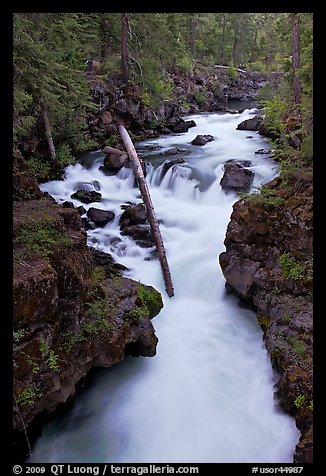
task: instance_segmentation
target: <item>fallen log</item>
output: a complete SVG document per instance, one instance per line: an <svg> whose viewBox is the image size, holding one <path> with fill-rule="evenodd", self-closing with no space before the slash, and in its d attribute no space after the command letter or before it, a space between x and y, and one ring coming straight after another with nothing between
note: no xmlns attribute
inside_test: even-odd
<svg viewBox="0 0 326 476"><path fill-rule="evenodd" d="M214 68L227 69L228 71L229 67L230 66L219 65L214 65ZM234 68L239 72L246 73L246 71L242 69L238 68Z"/></svg>
<svg viewBox="0 0 326 476"><path fill-rule="evenodd" d="M163 242L151 198L148 187L141 164L136 151L127 130L121 125L119 125L119 131L130 160L137 182L139 188L141 192L146 210L147 218L149 222L158 253L165 285L166 291L170 298L174 296L174 290L171 276Z"/></svg>
<svg viewBox="0 0 326 476"><path fill-rule="evenodd" d="M111 154L121 155L125 154L125 151L109 146L105 146L102 150L104 153Z"/></svg>

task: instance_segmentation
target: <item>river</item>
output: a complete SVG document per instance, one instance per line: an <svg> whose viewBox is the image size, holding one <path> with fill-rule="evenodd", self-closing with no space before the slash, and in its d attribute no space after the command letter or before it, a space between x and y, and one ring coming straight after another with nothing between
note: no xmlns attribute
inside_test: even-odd
<svg viewBox="0 0 326 476"><path fill-rule="evenodd" d="M300 435L293 418L279 410L274 395L275 375L262 339L262 332L252 311L240 306L237 299L225 293L225 281L218 262L219 253L225 250L223 243L233 204L237 199L236 193L225 193L220 186L224 163L230 159L250 160L253 165L249 168L255 173L253 189L277 176L277 165L267 156L254 154L257 149L269 147L266 139L254 132L235 130L238 123L253 116L253 110L246 109L242 114L206 113L190 116L198 124L186 133L166 135L137 144L136 148L151 164L147 179L166 250L176 295L171 299L166 295L158 260L149 259L151 250L141 248L129 237L120 235L118 221L122 211L120 205L127 202L139 203L141 199L130 169L122 169L117 176L105 176L98 168L103 162L102 152L89 153L82 162L66 168L64 180L42 184L41 189L50 193L60 203L68 199L78 206L80 202L69 198L81 182L100 188L102 202L88 205L115 212L116 219L104 227L88 231L88 244L109 253L129 269L127 276L161 290L165 306L153 322L159 340L156 357L151 358L126 358L120 365L98 372L90 388L78 395L72 409L45 426L28 462L89 463L109 462L122 463L243 462L290 463ZM158 154L172 147L178 147L187 150L182 156L186 163L172 167L160 181L161 162L169 158ZM212 134L216 139L201 147L189 143L198 134ZM148 146L160 146L159 150L148 150Z"/></svg>

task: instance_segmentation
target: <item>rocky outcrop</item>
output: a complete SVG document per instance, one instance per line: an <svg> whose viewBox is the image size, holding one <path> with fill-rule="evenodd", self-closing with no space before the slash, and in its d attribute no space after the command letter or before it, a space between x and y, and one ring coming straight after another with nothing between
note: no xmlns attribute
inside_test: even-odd
<svg viewBox="0 0 326 476"><path fill-rule="evenodd" d="M16 200L36 199L41 197L42 193L39 188L38 184L36 180L32 174L31 168L18 150L14 150L13 155L13 199Z"/></svg>
<svg viewBox="0 0 326 476"><path fill-rule="evenodd" d="M280 403L284 410L295 416L297 426L302 434L294 456L294 463L312 462L312 431L313 409L312 362L312 192L311 171L307 168L296 168L292 163L292 171L283 179L279 177L263 187L261 194L250 196L235 203L225 238L226 251L220 254L220 264L227 282L227 288L256 310L259 322L264 332L264 340L274 366L279 372L280 376L277 385L277 393Z"/></svg>
<svg viewBox="0 0 326 476"><path fill-rule="evenodd" d="M179 158L166 162L163 164L160 176L160 180L162 180L168 170L176 165L183 164L185 163L184 159L180 158Z"/></svg>
<svg viewBox="0 0 326 476"><path fill-rule="evenodd" d="M254 173L244 167L249 167L253 164L249 161L240 161L230 160L225 163L223 176L220 182L221 187L226 190L241 191L248 191L253 181Z"/></svg>
<svg viewBox="0 0 326 476"><path fill-rule="evenodd" d="M73 398L76 384L87 375L92 367L109 367L121 361L125 354L155 356L157 340L151 320L162 308L162 296L153 288L124 277L120 274L123 267L115 263L111 256L96 250L91 251L86 244L86 235L81 226L81 218L77 210L60 206L41 194L40 198L14 202L13 214L14 252L13 310L14 368L13 380L14 400L13 422L16 451L27 454L25 430L31 442L35 430L55 414L57 410Z"/></svg>
<svg viewBox="0 0 326 476"><path fill-rule="evenodd" d="M120 227L122 235L126 235L132 237L135 242L141 247L148 248L153 247L155 244L147 217L146 212L145 206L141 203L136 205L132 205L128 206L122 214L120 218Z"/></svg>
<svg viewBox="0 0 326 476"><path fill-rule="evenodd" d="M240 130L254 131L258 131L259 127L260 126L262 122L262 118L258 116L255 116L255 117L248 119L245 120L238 124L237 129Z"/></svg>
<svg viewBox="0 0 326 476"><path fill-rule="evenodd" d="M208 135L197 135L191 142L191 144L196 145L198 145L202 146L211 141L215 140L215 139L212 135L206 134Z"/></svg>
<svg viewBox="0 0 326 476"><path fill-rule="evenodd" d="M77 190L77 191L72 194L71 193L71 198L77 199L78 200L84 203L100 202L102 197L101 193L97 192L93 190Z"/></svg>
<svg viewBox="0 0 326 476"><path fill-rule="evenodd" d="M90 207L87 212L87 214L88 218L98 226L103 227L115 218L115 214L111 211L98 209L93 207Z"/></svg>

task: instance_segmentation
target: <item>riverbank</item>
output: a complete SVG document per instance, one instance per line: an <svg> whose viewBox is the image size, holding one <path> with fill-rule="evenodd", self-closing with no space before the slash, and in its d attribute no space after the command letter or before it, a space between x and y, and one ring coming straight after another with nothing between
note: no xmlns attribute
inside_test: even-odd
<svg viewBox="0 0 326 476"><path fill-rule="evenodd" d="M266 145L265 140L258 135L250 140L245 132L235 130L241 115L223 114L202 114L192 117L197 125L186 133L162 136L138 147L147 153L147 159L156 163L156 167L149 167L147 177L165 245L176 294L170 301L163 293L164 307L155 323L155 329L160 340L157 354L154 359L140 359L118 367L91 388L62 421L49 426L38 443L31 461L77 460L81 457L93 461L161 461L176 462L180 461L215 462L276 461L291 462L294 448L299 436L292 419L277 411L274 406L272 370L265 351L261 345L261 333L252 313L239 308L235 301L226 297L224 291L225 282L216 262L216 253L221 251L234 197L221 189L220 182L225 162L236 155L252 159L256 185L275 176L276 168L272 161L254 152ZM157 260L152 260L152 247L143 248L136 243L139 238L122 233L122 202L139 205L139 194L130 178L130 169L122 169L116 174L103 175L104 154L97 153L67 171L64 181L45 184L42 188L52 194L58 202L63 203L76 191L77 183L93 184L101 195L101 205L118 217L104 228L94 226L88 230L89 244L110 253L131 270L133 279L150 284L162 292L162 282ZM192 140L203 131L216 138L202 146L194 145ZM87 456L81 454L78 434L82 435L83 447L87 446ZM98 445L88 437L95 432L102 443ZM264 412L264 420L257 419L257 409ZM251 116L248 110L241 117L245 120ZM60 429L62 424L69 430L63 434ZM87 211L95 205L85 203ZM179 154L179 162L173 154L176 150ZM77 415L86 415L81 423ZM80 205L74 197L74 206ZM73 431L77 424L80 432ZM145 443L141 435L146 435Z"/></svg>
<svg viewBox="0 0 326 476"><path fill-rule="evenodd" d="M280 176L264 186L260 194L246 197L235 203L225 238L226 251L220 255L220 262L229 290L237 295L248 305L252 305L257 313L257 319L264 333L264 341L271 358L273 367L280 373L276 393L283 409L295 417L297 426L302 434L294 455L294 463L313 463L313 299L312 295L313 263L313 193L311 164L300 161L297 156L294 160L288 159L283 165Z"/></svg>
<svg viewBox="0 0 326 476"><path fill-rule="evenodd" d="M110 255L92 250L86 245L86 236L78 211L57 205L48 194L42 194L27 164L17 152L14 156L14 186L16 199L13 209L14 257L13 266L13 306L14 310L13 333L13 384L14 400L13 417L15 458L23 458L30 452L33 441L43 425L65 406L69 405L74 396L76 384L86 377L92 367L109 367L123 360L124 355L155 356L157 340L151 320L163 306L161 295L153 288L122 276L123 267L116 264ZM29 200L23 200L28 192Z"/></svg>

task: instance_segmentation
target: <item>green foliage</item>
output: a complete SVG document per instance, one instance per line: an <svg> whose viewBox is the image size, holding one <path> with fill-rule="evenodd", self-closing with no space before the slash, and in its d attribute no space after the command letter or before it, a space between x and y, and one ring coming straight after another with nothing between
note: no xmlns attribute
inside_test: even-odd
<svg viewBox="0 0 326 476"><path fill-rule="evenodd" d="M300 394L297 395L293 403L296 407L297 408L301 408L305 403L306 399L304 395L300 393Z"/></svg>
<svg viewBox="0 0 326 476"><path fill-rule="evenodd" d="M36 179L39 181L49 179L51 172L51 166L46 160L36 156L31 156L28 160L28 162Z"/></svg>
<svg viewBox="0 0 326 476"><path fill-rule="evenodd" d="M284 205L285 199L279 195L273 190L266 187L262 186L259 191L250 194L241 192L237 195L242 199L248 200L253 203L259 203L270 206L274 207L278 207Z"/></svg>
<svg viewBox="0 0 326 476"><path fill-rule="evenodd" d="M263 73L267 73L267 68L266 64L259 60L251 62L247 65L247 70L251 71L255 71Z"/></svg>
<svg viewBox="0 0 326 476"><path fill-rule="evenodd" d="M297 263L294 259L289 256L288 253L284 253L279 257L279 261L280 263L282 268L283 274L286 278L297 280L303 279L304 275L304 268L301 264Z"/></svg>
<svg viewBox="0 0 326 476"><path fill-rule="evenodd" d="M20 329L16 331L13 331L13 340L15 344L17 344L21 342L24 337L26 333L26 331L22 329Z"/></svg>
<svg viewBox="0 0 326 476"><path fill-rule="evenodd" d="M71 129L80 133L84 126L82 119L87 108L93 107L89 100L89 94L85 76L83 72L87 44L91 43L92 36L84 27L85 15L73 13L14 13L13 48L14 72L14 139L18 141L29 135L34 125L43 124L40 103L45 102L48 108L55 141L65 137L71 144L78 140L77 135L72 133ZM45 138L45 134L41 135L39 127L35 131L41 140Z"/></svg>
<svg viewBox="0 0 326 476"><path fill-rule="evenodd" d="M74 163L75 159L72 154L70 146L67 144L62 144L57 148L56 153L56 157L59 164L63 167L64 167L73 163Z"/></svg>
<svg viewBox="0 0 326 476"><path fill-rule="evenodd" d="M282 317L282 321L286 324L289 324L291 320L290 316L288 316L290 315L285 313Z"/></svg>
<svg viewBox="0 0 326 476"><path fill-rule="evenodd" d="M21 391L17 397L17 404L21 406L34 404L35 398L36 398L36 394L33 388L33 384L28 384L23 391Z"/></svg>
<svg viewBox="0 0 326 476"><path fill-rule="evenodd" d="M311 399L308 407L313 413L313 399Z"/></svg>
<svg viewBox="0 0 326 476"><path fill-rule="evenodd" d="M108 75L117 74L120 72L121 66L121 61L120 54L115 54L111 56L106 58L103 61L102 60L98 69L98 73L106 76Z"/></svg>
<svg viewBox="0 0 326 476"><path fill-rule="evenodd" d="M49 365L50 369L51 369L57 372L60 368L58 364L58 355L54 353L54 351L53 350L49 348L48 344L43 340L45 339L41 339L40 342L40 351L44 357L47 357L45 361L45 363Z"/></svg>
<svg viewBox="0 0 326 476"><path fill-rule="evenodd" d="M198 104L201 106L206 103L207 99L206 95L205 94L205 90L198 90L193 92L193 95Z"/></svg>
<svg viewBox="0 0 326 476"><path fill-rule="evenodd" d="M53 251L56 246L60 246L69 247L73 243L71 239L65 235L60 231L49 221L48 223L44 224L39 222L29 223L19 230L19 234L17 237L18 241L29 251L36 251L45 255L49 255Z"/></svg>
<svg viewBox="0 0 326 476"><path fill-rule="evenodd" d="M238 77L238 73L233 63L230 63L227 73L230 79L236 79Z"/></svg>
<svg viewBox="0 0 326 476"><path fill-rule="evenodd" d="M286 112L288 112L289 106L288 101L279 97L275 96L272 100L263 100L261 101L264 107L264 121L267 127L270 131L276 135L281 135L281 133L285 131L285 123L282 119Z"/></svg>
<svg viewBox="0 0 326 476"><path fill-rule="evenodd" d="M302 357L305 355L305 347L303 343L294 337L289 336L288 335L287 340L292 347L294 352L298 355Z"/></svg>
<svg viewBox="0 0 326 476"><path fill-rule="evenodd" d="M92 283L95 285L101 284L104 279L105 279L106 275L105 271L102 266L101 268L99 265L99 267L95 267L92 271Z"/></svg>
<svg viewBox="0 0 326 476"><path fill-rule="evenodd" d="M100 298L86 303L87 309L87 315L94 317L97 319L101 319L105 317L108 311L108 308L109 304L106 298Z"/></svg>
<svg viewBox="0 0 326 476"><path fill-rule="evenodd" d="M144 59L142 63L142 67L143 75L141 82L141 90L142 102L146 105L153 107L158 107L165 101L171 100L173 97L174 82L166 77L165 78L160 69L160 65L156 63L156 61L148 59Z"/></svg>

